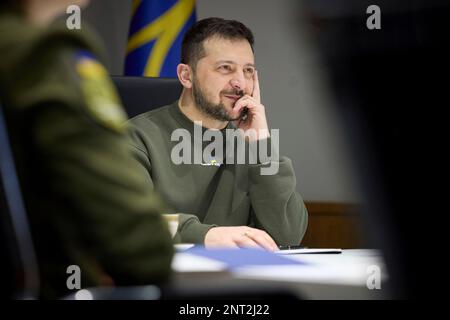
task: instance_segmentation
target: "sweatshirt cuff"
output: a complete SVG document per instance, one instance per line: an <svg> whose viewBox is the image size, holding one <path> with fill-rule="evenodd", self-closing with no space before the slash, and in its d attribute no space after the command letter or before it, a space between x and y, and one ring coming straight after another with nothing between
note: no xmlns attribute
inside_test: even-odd
<svg viewBox="0 0 450 320"><path fill-rule="evenodd" d="M179 237L177 237L177 241L179 239L181 243L193 243L204 244L204 239L207 232L212 228L218 226L213 224L202 224L198 219L194 218L189 218L180 226L179 231Z"/></svg>

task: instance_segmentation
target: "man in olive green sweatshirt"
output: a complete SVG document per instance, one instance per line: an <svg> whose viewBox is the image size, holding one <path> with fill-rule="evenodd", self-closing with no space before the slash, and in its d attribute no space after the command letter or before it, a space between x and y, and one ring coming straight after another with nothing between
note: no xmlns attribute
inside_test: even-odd
<svg viewBox="0 0 450 320"><path fill-rule="evenodd" d="M177 75L183 87L180 99L172 104L140 115L130 120L130 135L136 156L142 166L142 172L150 185L160 193L173 210L169 213L180 213L180 221L176 241L203 244L208 247L260 247L270 250L276 250L278 245L290 245L299 244L307 228L307 212L301 197L296 191L296 180L291 161L285 157L278 157L275 139L268 127L264 106L261 102L259 83L254 61L252 32L240 22L215 18L200 20L186 33L182 46L182 59L177 68ZM234 145L230 140L229 131L236 129L244 136L248 149L253 145L258 150L269 144L272 153L268 162L259 151L253 162L247 153L245 163L236 161L240 157L229 157L230 153L235 155L238 144ZM205 151L212 146L204 142L212 141L212 136L217 140L215 146L223 146L224 150L214 152L214 156L205 158ZM263 174L266 167L277 168L267 174ZM194 157L194 161L180 161Z"/></svg>

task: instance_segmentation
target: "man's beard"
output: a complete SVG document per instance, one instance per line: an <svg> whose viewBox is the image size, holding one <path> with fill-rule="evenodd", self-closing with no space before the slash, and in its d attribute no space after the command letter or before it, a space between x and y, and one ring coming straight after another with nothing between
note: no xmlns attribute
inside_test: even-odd
<svg viewBox="0 0 450 320"><path fill-rule="evenodd" d="M202 92L201 87L198 83L194 77L193 90L193 94L195 103L197 108L204 114L213 119L221 121L233 121L238 120L244 116L242 110L238 117L234 118L230 115L222 101L218 104L214 104L210 102ZM231 92L220 92L225 94L238 95L242 96L244 92L235 91Z"/></svg>

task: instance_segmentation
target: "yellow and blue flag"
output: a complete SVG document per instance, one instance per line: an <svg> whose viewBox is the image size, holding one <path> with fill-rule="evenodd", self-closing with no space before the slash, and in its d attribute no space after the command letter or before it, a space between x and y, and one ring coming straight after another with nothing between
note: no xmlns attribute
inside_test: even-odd
<svg viewBox="0 0 450 320"><path fill-rule="evenodd" d="M195 0L133 0L132 16L129 33L125 65L125 75L155 77L176 77L176 66L180 62L182 41L184 34L196 21Z"/></svg>

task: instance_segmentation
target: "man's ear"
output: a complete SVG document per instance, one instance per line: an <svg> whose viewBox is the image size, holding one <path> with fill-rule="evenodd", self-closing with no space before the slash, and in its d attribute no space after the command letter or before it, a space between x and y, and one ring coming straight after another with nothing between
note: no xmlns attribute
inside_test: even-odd
<svg viewBox="0 0 450 320"><path fill-rule="evenodd" d="M177 67L177 75L180 82L182 84L184 88L191 89L192 87L192 71L189 65L180 63Z"/></svg>

